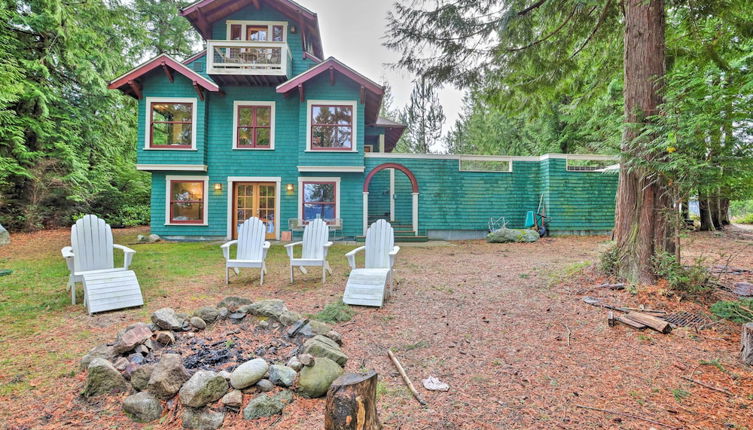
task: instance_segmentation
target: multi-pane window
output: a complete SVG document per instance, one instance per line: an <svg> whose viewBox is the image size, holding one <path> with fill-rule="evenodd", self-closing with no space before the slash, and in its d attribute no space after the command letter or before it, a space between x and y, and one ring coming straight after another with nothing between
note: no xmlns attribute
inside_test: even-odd
<svg viewBox="0 0 753 430"><path fill-rule="evenodd" d="M311 105L311 139L310 146L312 150L353 150L353 105Z"/></svg>
<svg viewBox="0 0 753 430"><path fill-rule="evenodd" d="M286 26L284 22L243 21L233 21L227 23L228 40L240 40L266 42L286 42Z"/></svg>
<svg viewBox="0 0 753 430"><path fill-rule="evenodd" d="M193 108L193 103L177 102L152 102L150 110L150 131L149 148L192 148Z"/></svg>
<svg viewBox="0 0 753 430"><path fill-rule="evenodd" d="M169 203L170 207L170 223L191 224L204 224L205 184L204 180L171 180L169 185L170 189L170 199Z"/></svg>
<svg viewBox="0 0 753 430"><path fill-rule="evenodd" d="M302 213L303 221L310 221L319 218L329 221L336 219L336 182L303 182L302 189L303 194L302 203Z"/></svg>
<svg viewBox="0 0 753 430"><path fill-rule="evenodd" d="M256 148L267 149L271 148L271 136L272 110L271 106L245 105L238 105L236 115L237 115L236 144L236 148Z"/></svg>

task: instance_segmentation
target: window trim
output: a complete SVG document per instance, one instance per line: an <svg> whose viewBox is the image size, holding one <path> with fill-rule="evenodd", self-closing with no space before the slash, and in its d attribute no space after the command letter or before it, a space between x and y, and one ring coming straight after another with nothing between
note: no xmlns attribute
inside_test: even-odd
<svg viewBox="0 0 753 430"><path fill-rule="evenodd" d="M165 180L165 221L164 225L169 226L208 226L209 187L209 181L208 176L182 176L166 175ZM203 196L203 218L201 223L195 222L176 222L172 220L171 188L172 182L203 182L204 189Z"/></svg>
<svg viewBox="0 0 753 430"><path fill-rule="evenodd" d="M226 20L226 29L225 40L230 40L231 30L231 25L241 25L241 36L246 38L247 32L247 27L252 26L266 26L268 38L273 38L273 26L283 26L283 41L277 41L268 40L264 41L252 41L255 42L262 43L266 42L275 43L287 43L288 39L288 22L284 21L269 21L247 20ZM245 41L247 39L241 39Z"/></svg>
<svg viewBox="0 0 753 430"><path fill-rule="evenodd" d="M232 150L245 150L268 151L275 149L275 101L242 101L236 100L233 104L233 121L232 144ZM238 114L240 106L265 106L270 107L270 144L268 148L246 147L238 147Z"/></svg>
<svg viewBox="0 0 753 430"><path fill-rule="evenodd" d="M513 172L513 160L510 158L504 158L498 157L495 159L490 159L487 157L460 156L458 159L458 171L462 173L509 173ZM498 163L506 162L508 164L506 170L495 170L473 169L463 169L463 161L474 161Z"/></svg>
<svg viewBox="0 0 753 430"><path fill-rule="evenodd" d="M198 104L196 98L166 97L146 97L146 108L144 120L144 150L159 150L188 151L194 151L198 149L196 147L197 137L196 138L198 126L197 121L198 116L197 109ZM152 105L156 103L188 103L192 104L192 121L191 146L155 147L151 147L152 133Z"/></svg>
<svg viewBox="0 0 753 430"><path fill-rule="evenodd" d="M354 100L308 100L306 111L306 128L307 132L306 139L306 152L323 152L346 153L351 153L358 152L358 102ZM333 106L348 106L352 108L352 148L348 149L316 149L312 147L312 109L314 105Z"/></svg>
<svg viewBox="0 0 753 430"><path fill-rule="evenodd" d="M340 220L340 207L341 203L340 192L340 185L341 177L328 177L306 176L304 177L298 177L298 220L299 224L303 224L305 222L303 219L303 187L305 183L335 183L335 219Z"/></svg>

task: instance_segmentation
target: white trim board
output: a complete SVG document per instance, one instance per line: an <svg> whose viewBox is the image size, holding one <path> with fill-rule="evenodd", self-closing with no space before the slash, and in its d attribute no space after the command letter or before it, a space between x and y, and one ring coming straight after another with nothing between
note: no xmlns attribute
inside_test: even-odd
<svg viewBox="0 0 753 430"><path fill-rule="evenodd" d="M354 173L362 173L366 170L364 166L297 166L298 172L321 172Z"/></svg>
<svg viewBox="0 0 753 430"><path fill-rule="evenodd" d="M230 176L231 177L227 177L228 190L227 195L227 228L226 239L229 240L232 238L233 200L233 186L234 182L275 182L275 240L280 240L280 209L281 187L281 177Z"/></svg>
<svg viewBox="0 0 753 430"><path fill-rule="evenodd" d="M174 97L146 97L146 107L144 121L144 150L153 151L167 150L170 151L197 151L197 133L198 125L197 121L198 115L198 104L196 98ZM191 148L172 148L168 147L160 148L154 148L150 147L151 141L151 105L154 103L192 103L192 111Z"/></svg>
<svg viewBox="0 0 753 430"><path fill-rule="evenodd" d="M172 175L165 175L165 220L164 225L169 226L208 226L209 179L208 176L194 176ZM170 213L170 205L171 181L203 181L204 185L203 198L203 223L175 223L171 222Z"/></svg>
<svg viewBox="0 0 753 430"><path fill-rule="evenodd" d="M232 143L232 150L238 150L267 151L275 149L275 101L242 101L236 100L233 104L233 120ZM270 107L270 148L238 148L237 143L238 117L238 106L265 106Z"/></svg>
<svg viewBox="0 0 753 430"><path fill-rule="evenodd" d="M568 159L591 160L619 160L618 156L603 155L595 154L546 154L539 156L507 156L485 155L457 154L421 154L399 153L365 153L364 158L407 159L441 159L450 160L469 159L495 161L539 161L549 159Z"/></svg>
<svg viewBox="0 0 753 430"><path fill-rule="evenodd" d="M340 220L340 214L341 198L340 200L341 181L341 177L328 177L307 176L303 177L298 177L298 207L297 212L299 224L303 224L303 215L302 211L303 199L303 182L335 182L336 189L336 193L335 197L336 201L335 208L335 218Z"/></svg>
<svg viewBox="0 0 753 430"><path fill-rule="evenodd" d="M135 169L142 171L198 171L207 172L207 165L169 164L137 164Z"/></svg>
<svg viewBox="0 0 753 430"><path fill-rule="evenodd" d="M358 130L359 126L358 117L358 102L354 100L308 100L306 107L306 152L345 153L349 153L358 152ZM316 149L311 148L312 105L331 105L348 106L352 107L352 111L353 115L352 120L352 148L349 150L338 150Z"/></svg>

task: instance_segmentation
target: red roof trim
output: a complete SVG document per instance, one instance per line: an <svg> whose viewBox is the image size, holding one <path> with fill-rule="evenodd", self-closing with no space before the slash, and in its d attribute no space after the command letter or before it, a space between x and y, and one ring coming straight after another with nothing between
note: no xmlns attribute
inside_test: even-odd
<svg viewBox="0 0 753 430"><path fill-rule="evenodd" d="M182 64L188 65L202 57L206 55L206 50L203 50L183 61Z"/></svg>
<svg viewBox="0 0 753 430"><path fill-rule="evenodd" d="M288 0L276 0L280 3L282 3L298 12L302 13L305 17L312 20L316 19L316 14L312 12L306 8L292 1ZM201 0L180 10L181 15L185 16L199 9L209 5L218 0Z"/></svg>
<svg viewBox="0 0 753 430"><path fill-rule="evenodd" d="M374 93L380 96L384 94L384 88L368 78L352 69L333 57L329 57L328 59L293 78L277 86L276 93L285 93L297 89L298 86L331 69L339 72Z"/></svg>
<svg viewBox="0 0 753 430"><path fill-rule="evenodd" d="M308 58L318 63L321 63L323 60L308 52L304 52L303 56L304 58Z"/></svg>
<svg viewBox="0 0 753 430"><path fill-rule="evenodd" d="M157 68L163 65L169 66L174 70L208 91L215 92L220 92L219 86L172 58L165 53L137 67L112 81L108 86L109 89L118 89L125 85L130 81L136 79Z"/></svg>

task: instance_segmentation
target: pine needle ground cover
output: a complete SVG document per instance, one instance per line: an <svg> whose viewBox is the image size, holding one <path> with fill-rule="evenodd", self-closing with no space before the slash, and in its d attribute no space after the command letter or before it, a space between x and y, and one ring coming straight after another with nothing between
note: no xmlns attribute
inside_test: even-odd
<svg viewBox="0 0 753 430"><path fill-rule="evenodd" d="M708 296L699 303L675 299L666 283L628 288L622 291L582 292L606 281L592 267L609 244L604 237L545 238L533 244L488 244L481 241L454 242L448 246L404 246L396 262L396 288L383 309L353 307L350 321L343 321L339 303L349 271L344 254L354 246L335 245L329 254L334 273L323 286L317 274L299 275L296 284L288 284L287 260L282 246L273 245L268 261L270 274L259 288L257 271L246 271L224 286L223 262L218 243L161 243L131 246L137 251L133 265L145 293L145 308L87 316L81 304L73 306L65 291L66 269L58 250L69 240L67 229L14 236L12 246L0 248L1 266L15 271L0 280L0 421L12 428L138 428L121 413L122 399L109 397L87 402L80 397L86 374L77 371L79 359L94 345L112 340L117 331L134 322L145 321L154 310L167 306L183 311L216 304L229 294L253 299L278 298L302 314L332 317L345 342L342 349L350 358L345 370L375 369L379 374L379 414L385 428L428 429L566 428L571 429L614 428L617 417L624 428L647 428L644 422L582 408L577 405L620 411L691 430L748 425L753 392L753 371L738 362L739 324L721 320L710 330L675 329L670 335L607 326L607 312L581 303L583 295L593 295L612 303L678 311L707 312L710 305L729 296ZM753 242L746 234L692 234L684 244L690 262L703 254L710 266L728 258L733 266L753 268L753 252L739 252ZM280 416L249 422L229 413L224 427L258 430L322 428L323 400L298 400ZM409 393L386 354L389 348L395 353L429 405L422 409ZM172 408L153 428L180 428L180 408ZM419 383L432 375L451 385L449 392L428 392ZM129 245L144 228L115 231L116 242ZM687 381L685 376L731 392L732 396Z"/></svg>

